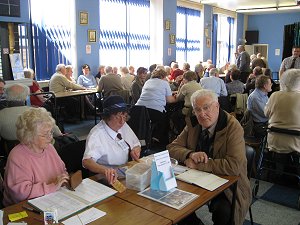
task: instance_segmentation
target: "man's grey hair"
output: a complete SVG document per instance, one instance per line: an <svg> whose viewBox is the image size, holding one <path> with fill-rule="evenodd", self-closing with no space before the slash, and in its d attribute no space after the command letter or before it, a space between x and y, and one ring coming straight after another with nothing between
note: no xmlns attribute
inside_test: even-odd
<svg viewBox="0 0 300 225"><path fill-rule="evenodd" d="M286 92L293 91L300 91L300 69L290 69L286 71L285 71L280 79L280 89L283 91L288 91Z"/></svg>
<svg viewBox="0 0 300 225"><path fill-rule="evenodd" d="M7 101L12 101L25 102L27 98L27 97L30 93L30 91L29 87L23 84L11 84L13 85L9 85L5 90L6 98Z"/></svg>
<svg viewBox="0 0 300 225"><path fill-rule="evenodd" d="M65 64L58 64L56 67L56 72L60 72L62 68L65 68Z"/></svg>
<svg viewBox="0 0 300 225"><path fill-rule="evenodd" d="M218 102L218 97L216 93L211 90L205 89L200 89L202 90L198 90L192 94L191 98L191 102L193 107L193 109L196 101L196 100L202 97L206 96L210 96L213 100L213 101Z"/></svg>
<svg viewBox="0 0 300 225"><path fill-rule="evenodd" d="M107 74L112 73L113 68L110 66L106 66L105 69L105 73Z"/></svg>
<svg viewBox="0 0 300 225"><path fill-rule="evenodd" d="M214 77L219 73L217 68L213 68L209 70L209 75L210 77Z"/></svg>

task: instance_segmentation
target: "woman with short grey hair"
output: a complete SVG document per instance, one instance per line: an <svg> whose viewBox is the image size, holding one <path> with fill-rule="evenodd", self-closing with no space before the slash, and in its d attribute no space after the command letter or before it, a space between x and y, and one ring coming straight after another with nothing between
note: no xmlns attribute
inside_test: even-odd
<svg viewBox="0 0 300 225"><path fill-rule="evenodd" d="M300 69L290 69L283 73L280 82L281 91L274 92L269 99L267 103L264 111L266 116L269 117L269 127L274 127L283 129L292 130L300 132L300 116L299 112L300 106ZM267 140L269 149L276 152L283 153L289 153L295 151L300 152L300 136L290 135L274 132L269 132Z"/></svg>

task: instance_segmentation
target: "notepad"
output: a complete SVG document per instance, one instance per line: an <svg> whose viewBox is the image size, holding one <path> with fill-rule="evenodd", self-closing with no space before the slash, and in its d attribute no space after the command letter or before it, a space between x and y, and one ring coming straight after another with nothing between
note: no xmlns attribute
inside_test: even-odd
<svg viewBox="0 0 300 225"><path fill-rule="evenodd" d="M214 191L217 188L228 182L228 180L220 177L213 174L197 170L193 169L191 169L187 171L176 176L177 179L188 183L194 184L203 188L210 191Z"/></svg>
<svg viewBox="0 0 300 225"><path fill-rule="evenodd" d="M46 211L50 209L57 209L58 213L58 219L61 220L66 217L71 215L92 205L104 199L117 193L115 190L104 185L94 181L86 177L82 182L75 190L76 191L71 191L64 187L62 187L59 191L37 198L28 201L28 203L42 211Z"/></svg>

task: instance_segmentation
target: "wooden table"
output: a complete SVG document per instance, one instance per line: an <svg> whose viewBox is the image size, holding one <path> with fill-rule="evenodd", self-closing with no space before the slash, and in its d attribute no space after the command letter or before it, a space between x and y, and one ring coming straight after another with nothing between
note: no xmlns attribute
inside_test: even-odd
<svg viewBox="0 0 300 225"><path fill-rule="evenodd" d="M197 186L193 185L177 180L178 188L185 191L191 192L200 196L185 207L180 210L177 210L167 206L151 200L143 197L139 195L137 195L137 191L127 189L124 193L117 193L115 196L134 204L156 214L164 217L172 221L173 224L175 224L198 209L199 208L204 205L228 188L233 187L234 194L233 197L234 200L236 199L236 195L237 181L239 177L235 176L221 176L224 178L229 180L228 182L215 190L211 192ZM231 220L233 221L234 216L235 200L233 202L232 207L232 211Z"/></svg>
<svg viewBox="0 0 300 225"><path fill-rule="evenodd" d="M62 98L75 97L79 97L87 95L94 95L96 102L96 94L99 93L97 89L95 88L90 88L92 89L80 90L68 91L55 93L55 96L57 99ZM97 124L96 105L95 107L94 111L95 125ZM80 99L80 115L81 117L82 107L82 102Z"/></svg>
<svg viewBox="0 0 300 225"><path fill-rule="evenodd" d="M142 208L121 199L113 196L112 196L92 206L102 211L106 212L106 215L89 224L94 225L102 224L109 225L130 225L134 224L139 225L145 224L154 225L171 225L172 221ZM43 216L26 210L28 217L16 222L24 221L29 225L43 225ZM3 209L4 213L3 220L4 224L8 224L8 214L20 212L24 210L22 206L25 202L20 203Z"/></svg>

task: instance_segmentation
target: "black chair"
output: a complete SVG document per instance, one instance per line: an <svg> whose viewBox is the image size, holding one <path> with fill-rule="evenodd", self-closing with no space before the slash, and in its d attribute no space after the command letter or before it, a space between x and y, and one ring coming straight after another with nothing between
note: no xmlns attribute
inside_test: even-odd
<svg viewBox="0 0 300 225"><path fill-rule="evenodd" d="M260 153L258 162L257 167L257 171L254 189L253 190L254 196L256 196L259 188L259 179L261 178L263 170L271 173L281 175L285 175L296 178L298 181L298 188L300 184L300 155L297 151L287 154L274 152L269 150L267 143L267 139L268 133L263 139L260 148ZM272 127L267 129L267 132L274 132L283 134L288 135L300 136L300 132L298 131ZM298 209L300 209L300 194L298 197Z"/></svg>
<svg viewBox="0 0 300 225"><path fill-rule="evenodd" d="M218 101L221 108L222 109L229 113L233 112L233 108L231 103L230 100L229 96L220 96L219 98L218 96Z"/></svg>
<svg viewBox="0 0 300 225"><path fill-rule="evenodd" d="M129 115L130 115L130 119L127 123L131 128L141 142L142 148L141 156L145 156L149 154L150 153L151 145L152 134L151 121L148 112L147 107L143 106L134 105L130 110Z"/></svg>
<svg viewBox="0 0 300 225"><path fill-rule="evenodd" d="M67 170L69 173L73 173L77 171L77 170L81 170L83 178L85 178L89 177L89 171L82 166L82 160L85 149L85 145L86 141L84 140L80 140L82 141L74 142L62 147L62 148L58 153L61 158L64 162Z"/></svg>
<svg viewBox="0 0 300 225"><path fill-rule="evenodd" d="M55 94L52 92L43 92L39 93L31 93L30 96L37 96L42 95L44 97L45 101L42 107L46 108L50 113L51 111L52 116L56 121L57 119L57 114L56 99Z"/></svg>
<svg viewBox="0 0 300 225"><path fill-rule="evenodd" d="M0 151L1 156L5 158L5 160L8 156L10 152L14 147L20 143L18 140L7 140L1 137L0 138L0 145L1 153Z"/></svg>
<svg viewBox="0 0 300 225"><path fill-rule="evenodd" d="M249 179L250 180L253 170L255 163L255 157L256 153L254 149L251 146L247 145L245 147L246 152L247 164L247 175ZM252 203L251 203L249 207L249 212L251 225L253 225L253 219L251 207Z"/></svg>

